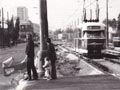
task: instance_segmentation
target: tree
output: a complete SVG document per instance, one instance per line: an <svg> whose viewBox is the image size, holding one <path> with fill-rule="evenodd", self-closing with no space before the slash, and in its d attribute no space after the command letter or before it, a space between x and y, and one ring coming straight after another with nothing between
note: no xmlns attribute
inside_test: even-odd
<svg viewBox="0 0 120 90"><path fill-rule="evenodd" d="M9 22L8 21L8 26L9 32L11 36L13 35L14 27L13 16Z"/></svg>
<svg viewBox="0 0 120 90"><path fill-rule="evenodd" d="M112 23L112 28L117 28L117 22L115 18L113 18Z"/></svg>
<svg viewBox="0 0 120 90"><path fill-rule="evenodd" d="M15 35L17 41L19 37L20 24L20 20L19 17L17 17L15 25Z"/></svg>
<svg viewBox="0 0 120 90"><path fill-rule="evenodd" d="M73 32L72 28L68 28L65 30L66 36L68 41L72 41L73 40L73 36L74 30Z"/></svg>
<svg viewBox="0 0 120 90"><path fill-rule="evenodd" d="M16 36L15 35L15 31L14 24L13 17L12 17L9 24L9 30L10 36L12 43L12 45L15 45Z"/></svg>
<svg viewBox="0 0 120 90"><path fill-rule="evenodd" d="M118 25L117 28L119 32L120 30L120 13L118 16Z"/></svg>
<svg viewBox="0 0 120 90"><path fill-rule="evenodd" d="M10 24L11 28L10 28L13 32L14 30L14 24L13 15L10 22Z"/></svg>
<svg viewBox="0 0 120 90"><path fill-rule="evenodd" d="M111 21L111 19L108 19L108 25L113 28L116 28L117 26L117 21L114 17ZM104 19L103 22L106 26L106 19Z"/></svg>
<svg viewBox="0 0 120 90"><path fill-rule="evenodd" d="M63 33L62 32L62 30L61 29L57 29L54 33L56 35Z"/></svg>
<svg viewBox="0 0 120 90"><path fill-rule="evenodd" d="M112 20L108 19L108 24L111 28L112 26ZM105 19L104 18L103 23L106 25L107 20Z"/></svg>

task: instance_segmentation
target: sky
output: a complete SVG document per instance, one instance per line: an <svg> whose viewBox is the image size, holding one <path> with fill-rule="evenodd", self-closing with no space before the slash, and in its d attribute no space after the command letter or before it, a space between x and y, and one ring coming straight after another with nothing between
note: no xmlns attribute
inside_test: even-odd
<svg viewBox="0 0 120 90"><path fill-rule="evenodd" d="M82 14L83 10L83 0L47 0L48 14L48 21L49 29L53 29L54 30L58 28L62 28L63 29L72 25L74 25L74 26L80 23L81 21ZM3 7L4 9L4 17L8 18L7 17L6 13L8 10L9 14L9 17L13 16L12 15L16 16L16 11L18 6L24 6L28 8L28 12L29 18L32 22L40 24L39 13L39 0L0 0L0 7ZM120 12L120 0L108 0L109 2L109 14L108 18L111 19L116 18L117 20L118 15ZM100 21L102 22L106 17L106 0L98 0L99 1L100 11ZM94 13L95 9L94 11L95 6L95 2L96 0L86 0L86 5L87 9L88 12L90 8L92 8ZM91 5L90 7L90 3L92 3Z"/></svg>

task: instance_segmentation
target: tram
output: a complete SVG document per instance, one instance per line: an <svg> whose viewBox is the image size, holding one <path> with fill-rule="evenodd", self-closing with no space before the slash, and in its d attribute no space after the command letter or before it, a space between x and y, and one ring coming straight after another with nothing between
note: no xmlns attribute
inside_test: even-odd
<svg viewBox="0 0 120 90"><path fill-rule="evenodd" d="M79 37L74 39L74 47L75 51L79 52L80 53L85 53L89 55L93 55L100 54L100 56L103 49L104 51L106 44L105 29L106 29L104 24L102 24L98 22L87 22L89 23L85 23L77 27L81 30L81 34L80 32L81 36L80 34Z"/></svg>
<svg viewBox="0 0 120 90"><path fill-rule="evenodd" d="M113 37L113 41L114 47L120 47L120 37L119 36L117 37Z"/></svg>

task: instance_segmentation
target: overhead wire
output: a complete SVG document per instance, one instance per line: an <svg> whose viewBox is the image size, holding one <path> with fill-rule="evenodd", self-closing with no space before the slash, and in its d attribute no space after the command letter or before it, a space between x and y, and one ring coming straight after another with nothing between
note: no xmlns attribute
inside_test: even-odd
<svg viewBox="0 0 120 90"><path fill-rule="evenodd" d="M73 17L78 10L80 10L79 6L77 9L76 8L72 15L69 16L63 25L63 28L69 20ZM94 1L90 3L90 4L85 7L86 8L90 7L92 5L97 1L95 0ZM82 5L81 4L81 6L82 6Z"/></svg>
<svg viewBox="0 0 120 90"><path fill-rule="evenodd" d="M67 22L71 19L80 8L79 8L75 9L76 10L72 13L73 14L69 16L65 22L63 26L65 26Z"/></svg>

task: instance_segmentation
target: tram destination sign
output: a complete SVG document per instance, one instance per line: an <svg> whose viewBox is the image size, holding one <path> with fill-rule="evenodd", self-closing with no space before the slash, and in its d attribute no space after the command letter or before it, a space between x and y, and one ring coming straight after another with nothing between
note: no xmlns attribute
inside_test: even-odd
<svg viewBox="0 0 120 90"><path fill-rule="evenodd" d="M101 29L101 27L99 26L88 26L87 29Z"/></svg>

